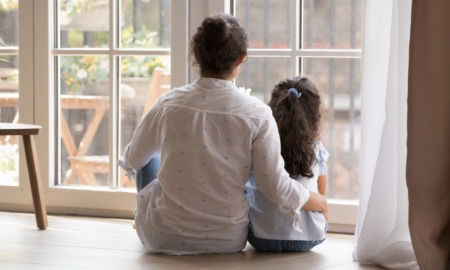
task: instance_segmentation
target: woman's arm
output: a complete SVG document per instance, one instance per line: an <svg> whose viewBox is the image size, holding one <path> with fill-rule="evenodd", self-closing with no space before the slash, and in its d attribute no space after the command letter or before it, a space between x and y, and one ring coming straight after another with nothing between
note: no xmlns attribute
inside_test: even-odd
<svg viewBox="0 0 450 270"><path fill-rule="evenodd" d="M158 109L160 105L158 100L139 123L133 134L132 140L125 148L122 156L119 160L119 166L128 171L135 170L139 170L145 166L150 160L152 158L159 154L161 145L160 123L161 119L161 110Z"/></svg>
<svg viewBox="0 0 450 270"><path fill-rule="evenodd" d="M310 196L308 201L306 202L302 208L302 210L312 211L316 211L320 212L324 214L326 221L328 218L328 205L327 198L324 196L320 194L314 192L310 192Z"/></svg>
<svg viewBox="0 0 450 270"><path fill-rule="evenodd" d="M280 140L278 132L278 128L270 110L266 110L267 116L262 123L252 143L252 170L254 183L255 187L259 190L273 203L280 207L281 212L292 216L296 219L300 220L300 208L308 201L310 193L303 185L289 176L284 167L284 161L281 155L281 151Z"/></svg>

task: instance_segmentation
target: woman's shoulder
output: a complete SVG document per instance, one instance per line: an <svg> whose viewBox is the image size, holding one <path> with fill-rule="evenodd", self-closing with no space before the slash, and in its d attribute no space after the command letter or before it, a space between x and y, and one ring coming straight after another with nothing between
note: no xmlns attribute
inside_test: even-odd
<svg viewBox="0 0 450 270"><path fill-rule="evenodd" d="M238 88L229 84L221 88L208 88L204 85L199 85L197 81L193 83L174 88L162 94L158 100L159 105L164 107L169 106L179 106L190 107L211 112L216 112L232 114L244 118L249 118L255 120L266 120L272 118L272 112L269 106L257 97L253 96Z"/></svg>

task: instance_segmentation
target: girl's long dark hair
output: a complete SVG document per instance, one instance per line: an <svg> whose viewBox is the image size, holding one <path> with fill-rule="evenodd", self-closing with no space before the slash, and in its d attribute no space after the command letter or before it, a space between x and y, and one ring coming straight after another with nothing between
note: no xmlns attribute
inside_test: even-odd
<svg viewBox="0 0 450 270"><path fill-rule="evenodd" d="M269 105L273 111L273 115L277 123L281 142L281 153L285 162L285 168L292 178L296 178L300 175L308 178L313 177L312 167L317 161L315 153L315 144L319 137L320 130L321 110L321 101L319 93L314 84L308 79L304 77L297 77L280 82L274 87ZM297 89L298 96L294 93L296 92L290 88Z"/></svg>

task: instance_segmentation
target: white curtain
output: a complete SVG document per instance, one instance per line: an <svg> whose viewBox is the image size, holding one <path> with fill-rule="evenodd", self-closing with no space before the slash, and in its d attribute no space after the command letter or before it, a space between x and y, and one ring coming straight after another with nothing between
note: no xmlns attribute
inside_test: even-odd
<svg viewBox="0 0 450 270"><path fill-rule="evenodd" d="M361 177L359 213L355 237L355 246L353 257L362 264L377 264L389 269L419 269L412 246L408 226L408 201L405 172L406 166L407 110L407 91L409 40L411 16L411 0L363 0L363 33L364 37L363 52L362 111L362 144Z"/></svg>

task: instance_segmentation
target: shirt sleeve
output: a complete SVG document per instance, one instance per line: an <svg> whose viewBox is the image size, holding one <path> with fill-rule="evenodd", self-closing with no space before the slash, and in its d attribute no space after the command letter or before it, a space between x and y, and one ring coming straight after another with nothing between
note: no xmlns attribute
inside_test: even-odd
<svg viewBox="0 0 450 270"><path fill-rule="evenodd" d="M329 156L329 152L326 150L321 142L317 142L317 146L316 146L318 149L317 161L319 166L319 175L323 175L327 174L327 161Z"/></svg>
<svg viewBox="0 0 450 270"><path fill-rule="evenodd" d="M160 152L161 146L161 131L160 124L162 120L162 112L160 100L158 100L140 122L137 127L134 133L131 141L125 148L122 157L121 156L117 164L124 169L129 174L133 174L134 170L138 170L142 168L154 157Z"/></svg>
<svg viewBox="0 0 450 270"><path fill-rule="evenodd" d="M308 200L310 195L309 191L302 185L298 182L290 178L284 167L284 161L281 155L281 149L279 136L277 126L275 121L270 113L260 128L259 133L253 141L252 153L254 185L271 201L278 206L283 213L294 217L294 228L299 229L300 210Z"/></svg>

